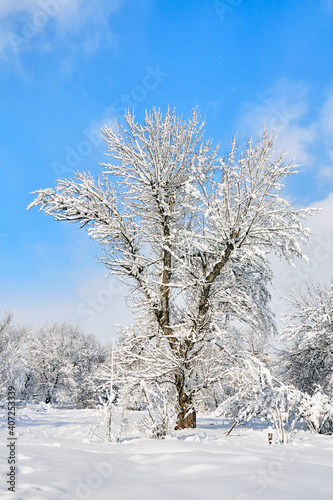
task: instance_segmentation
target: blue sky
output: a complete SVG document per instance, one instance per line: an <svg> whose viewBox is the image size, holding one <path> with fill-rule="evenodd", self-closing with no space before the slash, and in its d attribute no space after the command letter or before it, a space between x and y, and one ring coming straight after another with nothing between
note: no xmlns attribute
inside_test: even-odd
<svg viewBox="0 0 333 500"><path fill-rule="evenodd" d="M78 322L84 330L106 340L114 330L112 324L132 321L123 299L127 292L112 279L103 279L106 272L95 260L99 248L89 241L86 234L67 224L57 223L35 209L27 212L26 208L33 198L31 192L42 187L52 187L57 178L71 176L73 170L87 170L96 174L106 148L98 135L100 125L122 115L127 107L134 108L138 119L142 119L145 108L170 106L186 116L195 105L207 119L206 133L226 148L236 130L241 142L267 125L278 129L280 149L288 150L305 171L291 180L285 194L301 207L312 204L327 206L327 215L314 225L327 233L333 187L333 1L235 0L216 1L154 0L2 0L0 6L1 195L0 200L0 243L1 265L0 309L13 311L18 322L39 324L47 320ZM323 265L323 277L327 269L327 258Z"/></svg>

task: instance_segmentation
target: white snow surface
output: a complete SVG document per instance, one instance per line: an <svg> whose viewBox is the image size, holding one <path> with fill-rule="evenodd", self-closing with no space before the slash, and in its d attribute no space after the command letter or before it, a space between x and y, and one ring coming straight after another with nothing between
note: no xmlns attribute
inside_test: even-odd
<svg viewBox="0 0 333 500"><path fill-rule="evenodd" d="M223 436L231 422L199 416L197 429L177 431L175 435L164 440L155 440L128 436L120 442L107 443L88 440L90 426L98 423L99 416L97 410L57 409L37 412L31 408L19 409L17 420L17 487L15 493L7 491L6 474L9 470L7 460L8 454L6 446L8 434L6 420L2 417L0 432L0 497L5 500L75 500L172 500L261 500L324 500L333 498L333 437L316 435L301 430L288 445L268 444L268 429L262 424L236 427L228 437Z"/></svg>

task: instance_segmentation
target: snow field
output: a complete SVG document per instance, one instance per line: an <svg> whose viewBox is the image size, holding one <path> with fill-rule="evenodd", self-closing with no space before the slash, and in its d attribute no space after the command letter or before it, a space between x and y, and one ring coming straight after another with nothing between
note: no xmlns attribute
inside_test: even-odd
<svg viewBox="0 0 333 500"><path fill-rule="evenodd" d="M198 428L179 431L165 440L153 440L132 437L130 431L127 439L119 443L106 443L88 440L89 427L98 422L99 416L97 410L66 410L54 409L38 412L28 408L20 410L17 431L18 443L17 448L18 480L16 493L8 492L5 479L8 467L5 446L1 446L0 464L1 478L0 493L2 499L19 500L169 500L173 499L194 500L261 500L327 500L332 498L333 486L333 437L316 435L300 431L289 445L268 444L266 427L258 424L251 427L236 427L228 437L223 436L231 424L203 416L198 419ZM3 423L0 430L2 444L6 442L7 429Z"/></svg>

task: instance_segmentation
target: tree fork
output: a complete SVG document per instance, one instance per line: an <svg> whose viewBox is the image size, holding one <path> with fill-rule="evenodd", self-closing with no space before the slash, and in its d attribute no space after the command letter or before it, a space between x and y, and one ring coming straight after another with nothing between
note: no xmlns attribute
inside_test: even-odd
<svg viewBox="0 0 333 500"><path fill-rule="evenodd" d="M227 246L224 255L220 261L216 263L212 271L207 275L205 279L205 283L202 289L199 303L198 314L199 321L197 322L200 330L204 324L205 317L209 309L209 295L212 284L215 280L220 274L223 268L229 260L231 254L234 249L234 245L231 241Z"/></svg>

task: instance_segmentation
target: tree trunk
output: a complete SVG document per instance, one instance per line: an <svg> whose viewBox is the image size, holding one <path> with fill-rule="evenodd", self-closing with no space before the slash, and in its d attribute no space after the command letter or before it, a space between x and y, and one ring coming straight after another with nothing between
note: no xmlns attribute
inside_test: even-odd
<svg viewBox="0 0 333 500"><path fill-rule="evenodd" d="M186 394L185 387L185 382L183 374L176 373L176 385L178 393L179 413L178 411L176 430L190 428L196 428L196 412L193 405L192 398L190 395Z"/></svg>

